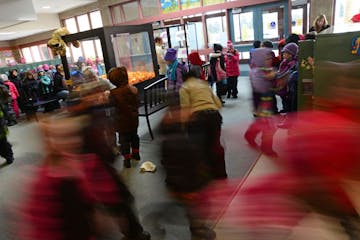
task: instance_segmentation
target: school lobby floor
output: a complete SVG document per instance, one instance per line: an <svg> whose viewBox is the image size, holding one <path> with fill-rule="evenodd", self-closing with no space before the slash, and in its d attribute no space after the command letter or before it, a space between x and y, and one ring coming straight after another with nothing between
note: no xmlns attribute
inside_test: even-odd
<svg viewBox="0 0 360 240"><path fill-rule="evenodd" d="M228 220L233 217L231 213L236 209L241 197L241 189L259 176L274 172L278 170L274 163L268 158L257 151L250 148L243 139L243 135L247 127L253 120L251 104L251 91L248 77L240 77L238 85L239 93L238 99L225 99L226 103L221 112L223 117L222 142L225 148L226 156L226 166L229 178L215 183L217 187L213 189L211 193L215 193L217 197L211 200L214 207L211 217L208 223L217 233L217 239L249 239L239 226L232 226L228 224ZM165 173L160 163L160 151L161 138L158 132L158 127L165 110L149 117L154 131L155 139L151 140L144 117L140 119L139 133L141 140L141 161L133 163L132 169L123 169L121 160L117 161L116 166L135 197L137 211L145 229L151 233L154 240L191 240L187 219L183 209L169 195L164 182ZM15 161L12 165L0 167L0 240L17 239L13 236L16 229L10 227L13 219L10 209L16 206L23 184L29 174L30 167L42 159L44 146L41 144L36 122L23 122L10 128L9 140L12 144L15 155ZM145 161L152 161L157 167L157 171L153 173L141 173L139 167ZM115 234L106 239L121 239ZM286 131L282 130L275 134L286 135ZM275 150L280 143L275 142ZM278 239L283 239L280 234Z"/></svg>

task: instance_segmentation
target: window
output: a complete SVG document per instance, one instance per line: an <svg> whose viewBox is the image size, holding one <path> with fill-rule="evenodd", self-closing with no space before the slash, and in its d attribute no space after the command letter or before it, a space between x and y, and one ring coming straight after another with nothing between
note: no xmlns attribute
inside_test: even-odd
<svg viewBox="0 0 360 240"><path fill-rule="evenodd" d="M158 0L141 0L140 2L142 10L143 17L148 17L155 16L159 14L158 5Z"/></svg>
<svg viewBox="0 0 360 240"><path fill-rule="evenodd" d="M30 47L34 63L35 62L41 62L42 60L39 50L38 46L34 46Z"/></svg>
<svg viewBox="0 0 360 240"><path fill-rule="evenodd" d="M100 40L98 39L96 39L95 42L97 56L102 60L103 58L103 54Z"/></svg>
<svg viewBox="0 0 360 240"><path fill-rule="evenodd" d="M77 16L77 20L79 28L79 31L86 31L91 29L90 25L89 20L88 14L84 14L84 15Z"/></svg>
<svg viewBox="0 0 360 240"><path fill-rule="evenodd" d="M85 53L84 55L87 60L87 58L94 59L95 59L96 55L94 44L93 40L85 40L87 41L82 41L83 50L84 49L85 49L84 53Z"/></svg>
<svg viewBox="0 0 360 240"><path fill-rule="evenodd" d="M123 8L125 15L125 20L128 21L137 20L139 18L138 5L137 1L133 2L132 2L125 4L123 4Z"/></svg>
<svg viewBox="0 0 360 240"><path fill-rule="evenodd" d="M358 0L337 0L335 4L335 26L337 25L341 25L352 22L351 19L354 15L359 13L360 7L360 1Z"/></svg>
<svg viewBox="0 0 360 240"><path fill-rule="evenodd" d="M304 9L302 8L298 8L296 9L292 9L292 23L291 21L292 27L292 33L301 34L303 34L303 19Z"/></svg>
<svg viewBox="0 0 360 240"><path fill-rule="evenodd" d="M113 24L117 24L122 22L121 13L121 6L119 5L117 6L115 6L111 8L112 15L113 19Z"/></svg>
<svg viewBox="0 0 360 240"><path fill-rule="evenodd" d="M76 62L78 61L79 57L83 57L84 56L82 50L82 48L81 47L77 48L75 48L72 44L71 46L71 53L73 61Z"/></svg>
<svg viewBox="0 0 360 240"><path fill-rule="evenodd" d="M51 56L49 52L48 48L46 44L41 44L43 45L39 45L40 50L43 58L43 60L47 60L51 59Z"/></svg>
<svg viewBox="0 0 360 240"><path fill-rule="evenodd" d="M270 39L279 38L279 34L278 25L279 25L278 20L278 12L263 12L262 16L263 24L263 38L266 39Z"/></svg>
<svg viewBox="0 0 360 240"><path fill-rule="evenodd" d="M208 35L208 39L209 47L212 47L214 43L217 43L226 46L227 39L226 24L226 20L225 16L220 16L216 17L208 18L206 20Z"/></svg>
<svg viewBox="0 0 360 240"><path fill-rule="evenodd" d="M65 19L65 25L67 29L68 29L70 33L76 33L78 32L75 18L68 18L70 19Z"/></svg>
<svg viewBox="0 0 360 240"><path fill-rule="evenodd" d="M33 61L33 60L30 48L28 47L24 48L21 49L22 54L25 59L26 63L32 63Z"/></svg>
<svg viewBox="0 0 360 240"><path fill-rule="evenodd" d="M243 12L245 13L235 14L233 16L234 28L235 42L250 41L254 41L254 33L253 16L253 12Z"/></svg>
<svg viewBox="0 0 360 240"><path fill-rule="evenodd" d="M162 11L163 14L179 11L179 8L178 1L176 0L171 1L167 0L160 0L161 7Z"/></svg>
<svg viewBox="0 0 360 240"><path fill-rule="evenodd" d="M204 41L203 26L202 22L191 22L186 24L188 25L186 26L187 30L187 42L189 50L196 50L204 48Z"/></svg>
<svg viewBox="0 0 360 240"><path fill-rule="evenodd" d="M103 24L100 11L95 11L90 13L91 25L92 29L99 28L103 27Z"/></svg>

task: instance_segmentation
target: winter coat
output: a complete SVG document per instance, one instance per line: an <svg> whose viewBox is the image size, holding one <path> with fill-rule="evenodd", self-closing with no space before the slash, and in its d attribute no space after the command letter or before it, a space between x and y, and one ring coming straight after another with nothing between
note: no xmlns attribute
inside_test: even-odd
<svg viewBox="0 0 360 240"><path fill-rule="evenodd" d="M67 89L64 83L64 76L59 72L55 72L53 80L54 87L53 88L54 92L57 93L63 90L67 90Z"/></svg>
<svg viewBox="0 0 360 240"><path fill-rule="evenodd" d="M220 52L214 52L216 53L212 53L209 55L210 59L210 67L212 79L213 82L217 82L218 80L216 74L216 64L219 58L220 60L220 65L223 70L226 71L225 64L225 59L224 55Z"/></svg>
<svg viewBox="0 0 360 240"><path fill-rule="evenodd" d="M227 52L226 57L225 55L226 66L226 70L227 76L231 77L235 76L239 76L240 75L239 64L239 52L235 50L233 51L235 52Z"/></svg>
<svg viewBox="0 0 360 240"><path fill-rule="evenodd" d="M11 98L12 100L16 100L19 96L19 93L14 83L13 83L9 81L4 81L4 85L5 84L8 86L10 94L11 94Z"/></svg>
<svg viewBox="0 0 360 240"><path fill-rule="evenodd" d="M180 91L180 102L182 108L190 108L192 113L193 112L204 110L219 110L222 105L218 97L213 94L212 90L207 83L197 78L191 77L185 81Z"/></svg>
<svg viewBox="0 0 360 240"><path fill-rule="evenodd" d="M115 125L120 134L123 133L128 133L137 130L139 122L138 117L139 100L138 96L138 92L135 87L128 85L124 85L126 86L119 87L111 90L110 93L111 100L117 110L116 119Z"/></svg>

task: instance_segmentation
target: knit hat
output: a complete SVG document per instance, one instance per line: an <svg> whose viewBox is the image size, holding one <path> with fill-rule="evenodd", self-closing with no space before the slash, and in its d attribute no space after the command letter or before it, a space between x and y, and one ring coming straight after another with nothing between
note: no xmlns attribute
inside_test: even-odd
<svg viewBox="0 0 360 240"><path fill-rule="evenodd" d="M291 55L295 57L296 55L297 57L298 51L298 45L294 43L290 43L286 44L284 48L283 47L282 52L287 52L291 54Z"/></svg>
<svg viewBox="0 0 360 240"><path fill-rule="evenodd" d="M167 50L167 51L164 57L164 60L167 61L175 61L177 58L177 50L173 49L174 48L170 48L168 49Z"/></svg>
<svg viewBox="0 0 360 240"><path fill-rule="evenodd" d="M48 64L43 64L42 68L43 66L43 70L48 71L50 69Z"/></svg>
<svg viewBox="0 0 360 240"><path fill-rule="evenodd" d="M118 67L110 69L110 70L108 73L108 78L112 84L113 84L117 87L123 86L128 84L128 75L126 67L122 66L123 67Z"/></svg>
<svg viewBox="0 0 360 240"><path fill-rule="evenodd" d="M9 81L8 76L5 74L1 74L0 77L3 81Z"/></svg>
<svg viewBox="0 0 360 240"><path fill-rule="evenodd" d="M221 52L223 49L223 47L219 44L214 44L213 47L214 52Z"/></svg>
<svg viewBox="0 0 360 240"><path fill-rule="evenodd" d="M227 47L228 49L232 49L233 48L233 44L231 40L228 40L227 43Z"/></svg>
<svg viewBox="0 0 360 240"><path fill-rule="evenodd" d="M188 58L191 65L197 65L201 66L205 63L201 60L199 53L197 52L193 52L189 54Z"/></svg>
<svg viewBox="0 0 360 240"><path fill-rule="evenodd" d="M256 65L254 66L259 68L262 67L266 67L265 64L266 59L270 58L272 57L271 52L272 54L272 50L269 48L256 48L252 53L251 64Z"/></svg>

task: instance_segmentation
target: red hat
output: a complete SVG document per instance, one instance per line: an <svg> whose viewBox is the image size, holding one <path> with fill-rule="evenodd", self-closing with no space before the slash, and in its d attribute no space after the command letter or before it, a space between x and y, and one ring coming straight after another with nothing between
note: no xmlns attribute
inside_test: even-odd
<svg viewBox="0 0 360 240"><path fill-rule="evenodd" d="M357 15L354 15L351 19L354 23L359 22L360 22L360 14L355 14Z"/></svg>
<svg viewBox="0 0 360 240"><path fill-rule="evenodd" d="M197 52L193 52L191 53L190 53L188 57L190 64L194 65L198 65L201 66L205 63L201 60L199 53Z"/></svg>

